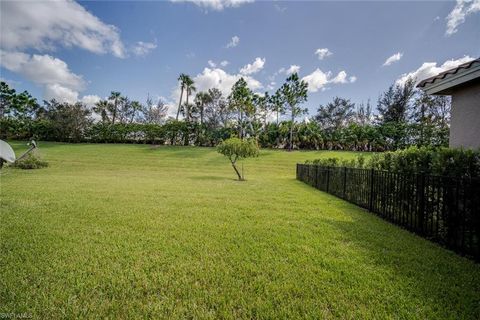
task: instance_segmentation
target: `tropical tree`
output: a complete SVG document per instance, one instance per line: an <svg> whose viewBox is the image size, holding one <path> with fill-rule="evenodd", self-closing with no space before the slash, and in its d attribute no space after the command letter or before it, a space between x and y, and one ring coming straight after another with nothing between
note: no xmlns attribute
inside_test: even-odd
<svg viewBox="0 0 480 320"><path fill-rule="evenodd" d="M102 123L108 123L110 122L109 113L110 106L109 105L109 101L107 100L101 100L97 102L93 108L93 111L100 115L102 120Z"/></svg>
<svg viewBox="0 0 480 320"><path fill-rule="evenodd" d="M182 103L183 93L186 87L187 78L189 78L189 76L185 74L181 73L178 79L179 83L180 81L180 86L181 92L179 100L177 112L176 116L176 120L178 121L179 115L182 108Z"/></svg>
<svg viewBox="0 0 480 320"><path fill-rule="evenodd" d="M18 117L23 118L28 117L34 114L39 108L39 106L36 99L31 96L27 91L18 94L14 88L10 88L6 82L2 81L0 83L0 119L7 116L12 117Z"/></svg>
<svg viewBox="0 0 480 320"><path fill-rule="evenodd" d="M447 138L445 132L448 136L448 128L450 108L450 99L443 96L431 96L424 92L423 91L414 102L410 120L411 120L417 145L423 146L444 144Z"/></svg>
<svg viewBox="0 0 480 320"><path fill-rule="evenodd" d="M229 119L229 114L226 101L222 93L219 89L215 88L210 88L207 93L209 98L205 100L207 102L204 107L204 118L203 123L206 124L209 130L214 130L221 126L226 127Z"/></svg>
<svg viewBox="0 0 480 320"><path fill-rule="evenodd" d="M266 127L268 115L270 111L270 96L268 92L266 92L262 95L258 94L254 94L253 99L253 103L254 103L257 114L256 115L260 121L263 127Z"/></svg>
<svg viewBox="0 0 480 320"><path fill-rule="evenodd" d="M200 125L204 125L204 119L206 106L211 103L212 103L213 100L209 93L210 92L205 92L201 91L196 94L195 100L195 104L198 110L199 114L200 121Z"/></svg>
<svg viewBox="0 0 480 320"><path fill-rule="evenodd" d="M404 84L392 84L379 98L377 107L379 114L379 121L382 123L389 123L393 122L398 123L405 122L407 118L407 115L410 105L415 94L415 81L410 77Z"/></svg>
<svg viewBox="0 0 480 320"><path fill-rule="evenodd" d="M107 105L111 108L112 118L112 124L116 124L115 123L117 116L118 109L118 105L122 97L120 92L112 91L110 95L109 100L113 101L113 103Z"/></svg>
<svg viewBox="0 0 480 320"><path fill-rule="evenodd" d="M351 103L349 99L344 99L339 97L335 97L332 102L330 102L325 105L320 105L318 109L316 114L315 119L320 125L322 129L333 130L337 130L345 126L350 122L351 122L354 116L354 110L355 104Z"/></svg>
<svg viewBox="0 0 480 320"><path fill-rule="evenodd" d="M232 90L228 98L229 106L231 110L237 113L238 117L237 121L239 138L244 138L245 134L245 126L244 122L246 118L254 112L253 97L253 93L248 87L246 82L242 77L233 85Z"/></svg>
<svg viewBox="0 0 480 320"><path fill-rule="evenodd" d="M291 117L290 131L289 138L288 149L291 151L293 148L293 136L294 126L295 120L298 115L306 114L309 110L300 108L299 105L307 101L308 96L307 95L308 84L304 81L299 79L299 75L295 72L290 75L280 89L280 99L284 104L286 108L290 113Z"/></svg>
<svg viewBox="0 0 480 320"><path fill-rule="evenodd" d="M280 114L284 114L285 112L284 102L282 101L283 97L280 90L279 88L274 95L270 96L269 103L269 109L276 114L276 121L277 127L279 124L279 118Z"/></svg>
<svg viewBox="0 0 480 320"><path fill-rule="evenodd" d="M131 101L130 106L129 105L130 109L129 115L130 113L130 118L129 123L133 123L138 114L143 108L142 104L138 101Z"/></svg>
<svg viewBox="0 0 480 320"><path fill-rule="evenodd" d="M411 107L413 99L415 96L415 81L410 77L404 84L393 84L379 97L377 106L378 112L377 122L383 127L387 139L390 139L395 149L400 147L405 144L408 112Z"/></svg>
<svg viewBox="0 0 480 320"><path fill-rule="evenodd" d="M92 119L90 118L91 112L85 105L79 102L73 104L67 103L60 103L54 100L44 102L46 111L45 115L46 119L50 120L53 126L53 134L50 138L60 141L80 142L84 137L86 132L92 123Z"/></svg>
<svg viewBox="0 0 480 320"><path fill-rule="evenodd" d="M196 91L196 87L194 86L194 82L188 75L185 79L186 100L186 106L185 110L186 120L188 122L190 122L191 114L191 107L189 103L189 97L192 93Z"/></svg>
<svg viewBox="0 0 480 320"><path fill-rule="evenodd" d="M368 125L372 123L372 109L371 104L369 99L366 104L366 106L363 102L359 104L357 109L355 113L355 122L360 125L365 126L363 125Z"/></svg>
<svg viewBox="0 0 480 320"><path fill-rule="evenodd" d="M155 105L150 97L148 97L145 106L142 106L141 112L140 122L151 124L155 124L160 125L164 123L167 116L168 107L161 98L159 99Z"/></svg>

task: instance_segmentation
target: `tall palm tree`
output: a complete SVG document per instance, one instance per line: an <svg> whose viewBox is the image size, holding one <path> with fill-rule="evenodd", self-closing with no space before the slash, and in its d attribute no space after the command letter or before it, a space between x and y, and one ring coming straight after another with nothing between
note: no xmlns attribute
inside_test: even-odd
<svg viewBox="0 0 480 320"><path fill-rule="evenodd" d="M115 121L117 116L118 102L121 97L121 93L119 92L112 91L110 96L109 99L109 100L113 100L112 120L112 124L115 124Z"/></svg>
<svg viewBox="0 0 480 320"><path fill-rule="evenodd" d="M185 79L185 87L187 95L186 98L186 121L189 122L190 120L190 112L189 97L192 93L196 91L196 87L194 86L194 82L188 75Z"/></svg>
<svg viewBox="0 0 480 320"><path fill-rule="evenodd" d="M178 120L181 108L182 99L183 97L183 93L186 87L187 77L189 80L189 76L185 74L181 73L178 79L179 83L180 81L181 92L176 117L177 122Z"/></svg>

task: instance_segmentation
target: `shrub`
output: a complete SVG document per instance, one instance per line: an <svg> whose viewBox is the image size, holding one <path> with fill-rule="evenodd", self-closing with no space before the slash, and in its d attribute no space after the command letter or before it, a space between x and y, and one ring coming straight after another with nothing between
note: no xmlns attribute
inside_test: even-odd
<svg viewBox="0 0 480 320"><path fill-rule="evenodd" d="M322 159L314 160L312 163L324 166L342 166L360 168L374 168L374 169L407 174L424 174L444 176L450 176L466 178L480 178L480 150L461 149L422 147L410 147L406 149L375 154L367 161L361 156L354 160L340 162L337 158Z"/></svg>
<svg viewBox="0 0 480 320"><path fill-rule="evenodd" d="M46 167L48 167L48 162L41 160L38 156L33 153L30 153L22 159L17 161L12 164L12 167L20 169L38 169Z"/></svg>

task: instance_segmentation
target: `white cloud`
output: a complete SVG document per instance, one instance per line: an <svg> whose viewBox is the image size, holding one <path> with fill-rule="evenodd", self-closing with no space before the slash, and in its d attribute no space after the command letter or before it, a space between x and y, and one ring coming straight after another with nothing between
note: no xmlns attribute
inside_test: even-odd
<svg viewBox="0 0 480 320"><path fill-rule="evenodd" d="M20 52L7 52L0 49L0 66L8 70L20 74L28 80L40 86L44 89L43 98L47 100L54 99L60 102L66 102L73 103L80 100L88 105L93 105L97 101L98 96L88 95L79 100L79 92L85 89L86 83L82 77L72 72L64 61L49 55L31 55Z"/></svg>
<svg viewBox="0 0 480 320"><path fill-rule="evenodd" d="M169 1L176 2L190 2L195 4L196 5L205 9L211 9L216 11L220 11L226 8L233 7L238 7L246 3L250 3L255 1L253 0L171 0Z"/></svg>
<svg viewBox="0 0 480 320"><path fill-rule="evenodd" d="M300 66L296 65L291 65L289 69L286 70L286 72L287 74L298 73L300 69Z"/></svg>
<svg viewBox="0 0 480 320"><path fill-rule="evenodd" d="M198 91L202 91L210 89L215 87L222 91L225 95L229 94L234 83L243 77L247 83L250 89L254 90L262 88L262 84L257 80L251 77L240 74L230 74L219 68L209 69L211 68L205 68L202 73L194 77L195 84Z"/></svg>
<svg viewBox="0 0 480 320"><path fill-rule="evenodd" d="M103 99L96 95L87 95L82 97L81 102L83 102L86 106L91 107L92 107L98 102Z"/></svg>
<svg viewBox="0 0 480 320"><path fill-rule="evenodd" d="M211 68L205 67L202 73L196 75L193 79L198 92L202 91L206 91L212 88L217 88L226 96L230 95L231 89L235 82L242 78L246 81L248 86L251 90L255 90L263 88L262 84L257 80L250 76L239 74L230 74L220 68ZM173 101L177 101L177 104L180 96L180 90L178 86L173 90L171 97ZM193 101L193 97L191 97L191 101ZM175 112L177 107L175 104Z"/></svg>
<svg viewBox="0 0 480 320"><path fill-rule="evenodd" d="M327 48L320 48L316 50L315 53L318 57L319 60L322 60L327 57L332 55L333 53Z"/></svg>
<svg viewBox="0 0 480 320"><path fill-rule="evenodd" d="M301 67L297 65L291 65L291 66L283 72L288 75L289 75L293 73L298 73Z"/></svg>
<svg viewBox="0 0 480 320"><path fill-rule="evenodd" d="M257 57L252 64L248 64L243 67L240 69L240 73L244 75L248 75L256 73L263 69L266 59L264 58Z"/></svg>
<svg viewBox="0 0 480 320"><path fill-rule="evenodd" d="M480 0L457 0L456 5L446 18L447 22L446 35L450 36L458 31L458 26L464 23L466 19L466 17L470 15L475 13L480 12Z"/></svg>
<svg viewBox="0 0 480 320"><path fill-rule="evenodd" d="M343 70L339 72L336 76L332 78L332 74L330 71L324 72L318 68L310 74L302 78L302 80L308 82L308 90L311 92L316 92L319 90L323 91L327 89L326 85L331 84L339 84L352 83L356 81L356 77L354 76L348 77L347 73Z"/></svg>
<svg viewBox="0 0 480 320"><path fill-rule="evenodd" d="M230 39L232 40L226 45L226 48L232 48L238 46L239 42L240 42L240 38L238 36L234 36Z"/></svg>
<svg viewBox="0 0 480 320"><path fill-rule="evenodd" d="M404 54L399 52L395 54L394 54L388 58L386 60L383 65L384 66L389 66L395 62L399 61L402 57L403 55Z"/></svg>
<svg viewBox="0 0 480 320"><path fill-rule="evenodd" d="M210 68L216 68L218 65L222 67L227 67L225 66L229 65L229 61L225 60L224 60L219 63L217 63L212 60L208 60L208 62L207 62Z"/></svg>
<svg viewBox="0 0 480 320"><path fill-rule="evenodd" d="M454 59L445 61L442 65L438 66L436 62L425 62L417 69L408 73L402 74L396 82L397 84L402 85L410 78L414 79L418 82L425 79L436 75L440 73L456 67L459 65L468 62L474 59L468 56L464 57L459 59L453 60Z"/></svg>
<svg viewBox="0 0 480 320"><path fill-rule="evenodd" d="M288 68L283 67L268 77L268 78L270 81L274 81L278 75L289 75L296 72L297 73L299 72L301 67L298 65L290 65L290 67Z"/></svg>
<svg viewBox="0 0 480 320"><path fill-rule="evenodd" d="M137 44L133 47L132 52L137 56L144 56L148 54L153 50L157 48L157 44L155 43L138 41L140 42L135 43Z"/></svg>
<svg viewBox="0 0 480 320"><path fill-rule="evenodd" d="M70 89L78 91L84 89L85 83L82 77L71 72L65 62L49 55L30 55L25 53L0 51L0 62L1 66L13 72L18 73L34 83L41 85L54 85L58 84Z"/></svg>
<svg viewBox="0 0 480 320"><path fill-rule="evenodd" d="M79 92L63 86L59 84L45 85L43 97L45 100L49 100L54 99L59 102L65 102L72 103L81 102L87 106L88 108L92 108L97 102L101 100L100 96L94 95L86 95L79 99Z"/></svg>
<svg viewBox="0 0 480 320"><path fill-rule="evenodd" d="M45 86L44 94L44 98L45 100L49 100L54 99L60 102L63 102L74 103L78 100L78 96L80 94L76 91L58 84L49 84Z"/></svg>
<svg viewBox="0 0 480 320"><path fill-rule="evenodd" d="M329 81L330 75L331 77L331 72L324 73L324 72L317 68L316 70L302 79L308 83L309 91L313 92L317 92L317 91L325 86Z"/></svg>
<svg viewBox="0 0 480 320"><path fill-rule="evenodd" d="M347 73L343 70L339 72L336 77L335 77L329 82L336 83L341 83L343 84L348 82L347 79Z"/></svg>
<svg viewBox="0 0 480 320"><path fill-rule="evenodd" d="M79 4L73 1L3 1L0 13L0 18L2 22L2 35L0 39L0 46L4 49L13 51L30 48L41 50L54 50L56 44L68 47L76 46L92 52L100 54L109 52L116 56L121 58L125 56L125 50L116 26L106 24L86 10Z"/></svg>

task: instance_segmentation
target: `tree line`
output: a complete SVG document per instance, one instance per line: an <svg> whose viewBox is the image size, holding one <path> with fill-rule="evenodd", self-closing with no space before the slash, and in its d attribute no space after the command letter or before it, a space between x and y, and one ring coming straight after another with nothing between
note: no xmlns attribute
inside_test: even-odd
<svg viewBox="0 0 480 320"><path fill-rule="evenodd" d="M195 83L189 75L181 74L179 78L180 94L175 117L168 115L168 108L164 101L147 98L145 103L133 100L114 90L109 97L96 103L92 109L81 102L69 103L52 100L40 103L27 92L18 92L3 81L0 86L0 136L5 139L26 139L33 138L41 140L77 142L101 142L146 143L181 145L213 146L230 137L255 139L261 147L293 149L317 149L375 151L395 150L413 145L422 146L448 146L449 122L451 101L448 97L430 96L416 89L412 78L403 84L392 84L379 97L374 108L370 102L357 104L345 98L336 97L328 103L319 105L315 113L307 118L308 110L305 105L308 99L307 83L299 78L298 74L293 73L285 80L284 84L273 93L266 92L262 94L254 93L242 77L233 86L227 97L217 88L196 92Z"/></svg>

